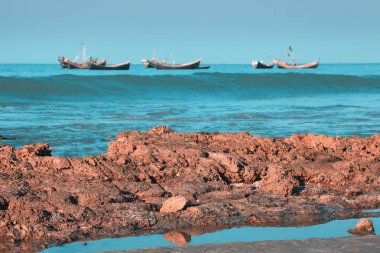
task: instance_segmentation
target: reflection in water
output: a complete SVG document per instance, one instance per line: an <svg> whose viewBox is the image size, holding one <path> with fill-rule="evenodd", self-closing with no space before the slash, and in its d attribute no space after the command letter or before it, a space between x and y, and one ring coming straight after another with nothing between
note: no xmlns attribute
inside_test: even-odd
<svg viewBox="0 0 380 253"><path fill-rule="evenodd" d="M81 242L76 242L46 249L40 252L47 253L66 253L70 252L81 253L93 253L115 251L123 251L135 249L142 249L162 247L177 245L183 245L187 243L189 245L214 244L234 242L249 242L275 240L300 240L312 238L328 238L350 236L347 230L353 227L361 219L348 219L346 220L336 220L326 223L317 225L301 227L245 227L233 228L212 232L212 230L203 231L189 230L185 233L181 232L170 232L164 235L158 234L147 235L116 238L108 238L97 240L87 242L86 246ZM372 218L374 229L380 232L380 218Z"/></svg>
<svg viewBox="0 0 380 253"><path fill-rule="evenodd" d="M174 244L181 245L185 245L191 241L191 235L188 234L184 232L172 231L169 232L163 235L165 239Z"/></svg>

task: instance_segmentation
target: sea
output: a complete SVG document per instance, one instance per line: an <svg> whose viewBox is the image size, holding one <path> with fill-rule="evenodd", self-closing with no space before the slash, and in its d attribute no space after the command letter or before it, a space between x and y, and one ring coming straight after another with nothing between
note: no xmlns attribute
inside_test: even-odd
<svg viewBox="0 0 380 253"><path fill-rule="evenodd" d="M176 131L192 132L196 131L211 132L244 132L267 137L285 137L294 134L309 133L334 136L369 136L380 133L380 64L321 64L317 69L291 70L278 69L262 70L253 69L249 64L234 65L212 64L209 70L164 70L146 69L140 64L132 64L130 71L98 71L61 69L58 64L0 64L0 133L4 138L0 143L17 147L27 144L39 142L49 143L53 151L53 155L81 157L100 154L107 151L107 145L118 132L135 130L145 131L159 125L166 125Z"/></svg>

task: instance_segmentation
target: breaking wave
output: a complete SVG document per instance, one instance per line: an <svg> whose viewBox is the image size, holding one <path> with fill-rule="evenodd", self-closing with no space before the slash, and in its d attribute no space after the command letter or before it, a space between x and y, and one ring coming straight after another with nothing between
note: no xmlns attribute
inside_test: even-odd
<svg viewBox="0 0 380 253"><path fill-rule="evenodd" d="M319 75L315 74L298 74L294 73L282 74L239 74L217 73L196 73L191 75L167 75L149 76L127 75L84 76L68 75L61 75L45 77L0 77L0 96L14 96L26 98L74 97L87 98L109 97L135 99L176 99L183 100L221 97L231 99L256 99L272 97L282 97L324 94L357 93L355 92L367 93L380 92L380 76Z"/></svg>

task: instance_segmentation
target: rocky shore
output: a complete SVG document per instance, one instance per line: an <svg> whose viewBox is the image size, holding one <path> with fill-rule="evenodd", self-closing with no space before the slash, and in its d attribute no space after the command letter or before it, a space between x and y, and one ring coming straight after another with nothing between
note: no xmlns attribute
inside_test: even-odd
<svg viewBox="0 0 380 253"><path fill-rule="evenodd" d="M3 249L27 248L30 242L37 243L38 247L46 247L50 242L59 243L100 238L177 230L186 231L190 234L239 225L263 226L268 225L310 225L336 219L367 216L359 210L380 208L380 134L366 138L317 136L312 134L296 135L286 138L265 138L243 133L176 133L164 125L145 132L122 132L110 143L107 153L81 158L69 158L53 156L48 144L39 143L27 145L19 149L0 144L0 236Z"/></svg>

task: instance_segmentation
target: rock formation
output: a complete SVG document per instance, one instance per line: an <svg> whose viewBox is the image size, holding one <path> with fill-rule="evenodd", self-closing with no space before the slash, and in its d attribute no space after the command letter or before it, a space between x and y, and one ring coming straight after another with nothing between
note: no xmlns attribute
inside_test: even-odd
<svg viewBox="0 0 380 253"><path fill-rule="evenodd" d="M263 138L244 133L185 133L175 132L166 127L157 127L147 132L123 132L118 134L116 140L110 142L108 151L103 154L81 158L70 158L51 156L50 145L39 143L25 146L19 149L0 144L0 238L7 241L32 241L46 244L52 241L58 243L99 238L111 235L120 236L175 230L220 228L239 225L261 225L265 224L288 225L303 225L319 223L334 219L364 216L364 213L354 213L349 211L380 207L380 134L366 138L317 136L312 134L296 135L286 138ZM165 212L167 200L177 196L181 196L186 200L169 212Z"/></svg>

